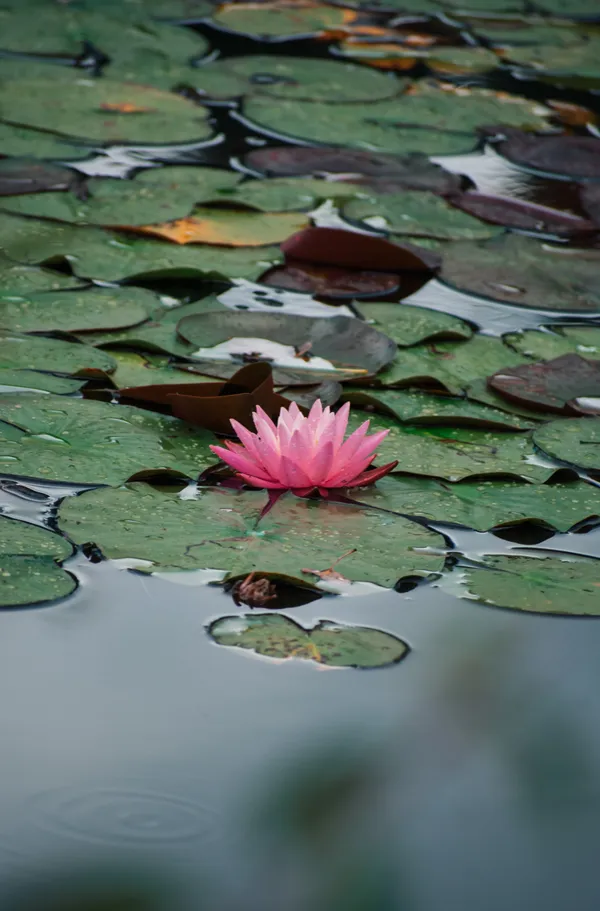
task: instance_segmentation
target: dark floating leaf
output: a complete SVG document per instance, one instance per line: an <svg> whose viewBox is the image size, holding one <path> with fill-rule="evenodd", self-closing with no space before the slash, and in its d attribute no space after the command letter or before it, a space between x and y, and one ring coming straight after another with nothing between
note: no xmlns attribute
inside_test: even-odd
<svg viewBox="0 0 600 911"><path fill-rule="evenodd" d="M468 192L448 197L448 201L454 206L489 223L517 229L562 235L574 235L592 232L598 230L591 221L571 213L513 198L481 194L476 192Z"/></svg>
<svg viewBox="0 0 600 911"><path fill-rule="evenodd" d="M595 471L600 471L600 418L589 418L556 420L542 425L534 431L533 440L540 449L551 457L578 467Z"/></svg>
<svg viewBox="0 0 600 911"><path fill-rule="evenodd" d="M511 609L543 614L554 614L570 616L600 616L600 560L574 558L570 555L562 558L537 554L533 556L487 556L481 569L471 566L462 568L464 582L470 593L486 604Z"/></svg>
<svg viewBox="0 0 600 911"><path fill-rule="evenodd" d="M281 246L283 253L291 259L348 269L367 270L379 270L385 272L420 271L433 272L439 268L441 261L440 256L429 250L409 244L398 244L381 238L333 228L310 227L288 238Z"/></svg>
<svg viewBox="0 0 600 911"><path fill-rule="evenodd" d="M160 384L120 389L121 398L151 407L157 405L165 407L178 417L192 425L202 427L217 433L229 435L233 434L230 419L235 419L244 426L254 430L253 413L259 404L271 418L276 418L282 407L289 408L290 400L274 392L271 367L265 363L254 363L241 368L228 380L222 383L185 383L164 385Z"/></svg>
<svg viewBox="0 0 600 911"><path fill-rule="evenodd" d="M328 369L327 365L311 364L312 358L323 358L331 364L331 369L353 370L358 375L374 374L391 361L397 349L395 343L386 336L359 320L350 317L312 318L265 312L213 311L201 315L185 317L176 327L183 339L202 346L193 356L207 360L212 357L231 361L226 344L221 353L210 349L236 339L242 339L241 350L245 356L257 360L273 359L273 365L305 370L309 378L312 366L321 370ZM271 356L268 347L266 354L261 354L261 340L267 340L290 350L279 353L277 348Z"/></svg>
<svg viewBox="0 0 600 911"><path fill-rule="evenodd" d="M502 126L494 130L506 137L497 146L499 152L510 160L520 165L544 172L565 175L583 179L590 178L600 178L600 140L589 136L565 135L537 135Z"/></svg>
<svg viewBox="0 0 600 911"><path fill-rule="evenodd" d="M533 410L550 411L565 414L584 414L590 411L600 411L600 361L586 359L577 354L565 354L555 359L503 369L489 378L488 383L491 388L508 399ZM597 405L595 409L578 405L578 399L597 398Z"/></svg>
<svg viewBox="0 0 600 911"><path fill-rule="evenodd" d="M442 280L464 291L512 304L543 310L558 310L568 312L600 311L600 250L565 248L542 243L531 238L509 234L486 242L456 242L445 246L441 276Z"/></svg>
<svg viewBox="0 0 600 911"><path fill-rule="evenodd" d="M588 183L581 186L580 197L583 207L595 225L600 228L600 184L592 183ZM600 175L600 167L599 172Z"/></svg>
<svg viewBox="0 0 600 911"><path fill-rule="evenodd" d="M240 616L221 617L208 627L209 635L220 645L231 646L250 650L262 656L282 660L293 658L308 660L330 667L375 668L396 664L408 654L409 646L402 640L388 633L367 627L349 626L323 620L311 629L306 629L285 616L278 614L248 614Z"/></svg>
<svg viewBox="0 0 600 911"><path fill-rule="evenodd" d="M399 188L429 190L441 194L461 189L463 178L446 170L430 161L426 156L418 152L403 156L333 146L319 147L289 146L273 146L253 150L246 154L243 159L246 166L273 177L331 174L351 175L352 179L369 178L368 185L373 186L382 181L395 184Z"/></svg>
<svg viewBox="0 0 600 911"><path fill-rule="evenodd" d="M77 182L77 176L73 171L50 163L24 159L5 158L0 161L0 197L13 196L50 191L64 191L72 188Z"/></svg>
<svg viewBox="0 0 600 911"><path fill-rule="evenodd" d="M15 607L52 601L70 594L76 587L76 580L56 563L71 555L72 547L66 539L46 529L10 518L0 516L0 608Z"/></svg>
<svg viewBox="0 0 600 911"><path fill-rule="evenodd" d="M269 270L258 279L261 283L274 287L309 293L334 300L339 300L394 296L399 292L401 285L399 275L392 273L376 271L341 269L337 267L317 265L289 259L285 265Z"/></svg>

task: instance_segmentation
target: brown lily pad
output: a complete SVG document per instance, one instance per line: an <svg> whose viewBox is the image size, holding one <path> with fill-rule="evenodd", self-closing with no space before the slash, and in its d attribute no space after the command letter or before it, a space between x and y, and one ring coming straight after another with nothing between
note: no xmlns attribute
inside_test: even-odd
<svg viewBox="0 0 600 911"><path fill-rule="evenodd" d="M581 178L600 178L600 140L590 136L564 135L536 135L513 128L500 127L494 132L501 132L504 139L497 146L499 153L515 163L541 171L566 175Z"/></svg>
<svg viewBox="0 0 600 911"><path fill-rule="evenodd" d="M234 418L248 429L253 427L252 415L258 405L272 418L276 417L282 407L289 407L290 400L274 392L271 366L266 363L254 363L242 367L230 379L223 382L163 384L124 388L120 391L121 398L152 409L173 414L190 424L208 429L220 434L232 434L230 419Z"/></svg>
<svg viewBox="0 0 600 911"><path fill-rule="evenodd" d="M467 192L447 197L448 202L455 207L486 222L512 228L568 236L596 231L598 227L591 221L571 213L513 198L490 195L474 192ZM600 203L597 213L600 219Z"/></svg>
<svg viewBox="0 0 600 911"><path fill-rule="evenodd" d="M436 272L441 264L441 257L434 252L408 243L394 243L384 238L333 228L309 227L289 237L281 246L282 252L291 259L348 269L394 272Z"/></svg>
<svg viewBox="0 0 600 911"><path fill-rule="evenodd" d="M567 354L549 361L542 361L504 369L488 378L489 387L507 399L530 409L548 411L563 414L575 414L580 415L590 413L590 409L580 406L576 400L587 397L600 398L600 362L586 359L576 354Z"/></svg>
<svg viewBox="0 0 600 911"><path fill-rule="evenodd" d="M584 209L596 227L600 227L600 184L590 183L582 186L580 196L581 202Z"/></svg>
<svg viewBox="0 0 600 911"><path fill-rule="evenodd" d="M82 179L71 170L51 163L33 160L13 158L0 159L0 197L11 196L49 191L65 191L71 189L79 184L83 185Z"/></svg>
<svg viewBox="0 0 600 911"><path fill-rule="evenodd" d="M400 277L393 273L345 269L329 266L319 266L290 259L285 266L270 269L260 277L259 281L263 284L295 291L305 292L333 299L364 298L384 299L397 293L400 288Z"/></svg>

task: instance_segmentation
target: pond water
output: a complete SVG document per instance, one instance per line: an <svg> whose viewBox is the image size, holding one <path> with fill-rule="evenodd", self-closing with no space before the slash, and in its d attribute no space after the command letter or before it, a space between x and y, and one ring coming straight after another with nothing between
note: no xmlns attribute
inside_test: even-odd
<svg viewBox="0 0 600 911"><path fill-rule="evenodd" d="M215 620L244 612L223 586L202 584L191 574L147 574L83 546L62 564L78 583L72 595L47 605L2 612L0 643L0 885L6 908L91 909L90 894L132 889L136 897L101 908L266 910L396 909L404 911L498 911L543 907L548 911L596 911L600 903L596 851L600 830L600 625L595 617L548 615L492 607L470 594L464 573L488 555L555 553L600 558L599 520L591 519L570 532L556 533L539 521L490 533L429 519L446 561L442 572L421 580L410 574L394 589L347 596L288 595L281 612L308 630L324 620L384 631L404 641L410 650L398 666L361 670L326 666L310 660L272 660L237 648L220 648L206 631ZM209 101L211 136L194 143L114 145L67 164L84 176L129 177L161 164L203 165L257 175L242 159L250 149L311 144L249 119L240 100ZM434 277L425 283L404 274L397 297L409 305L456 316L490 339L542 326L600 325L600 313L518 306L463 291ZM475 190L584 215L577 183L566 176L515 165L484 142L475 152L430 156L447 171L468 178ZM230 32L206 20L193 26L210 44L204 64L262 53L331 61L336 43L298 36L275 42ZM56 531L60 501L84 489L0 474L0 513ZM515 93L541 103L549 98L599 111L597 93L505 74L456 78L461 85ZM226 282L191 279L164 280L138 283L185 300L224 290ZM384 230L343 221L338 208L329 204L312 222L385 236ZM442 16L419 31L462 35L460 26ZM239 301L270 302L241 278ZM537 466L559 469L568 464L536 450ZM295 293L272 288L274 300L297 306ZM577 470L594 488L598 471ZM555 241L557 236L525 231L522 236ZM566 601L581 595L565 586ZM71 902L81 884L83 899Z"/></svg>

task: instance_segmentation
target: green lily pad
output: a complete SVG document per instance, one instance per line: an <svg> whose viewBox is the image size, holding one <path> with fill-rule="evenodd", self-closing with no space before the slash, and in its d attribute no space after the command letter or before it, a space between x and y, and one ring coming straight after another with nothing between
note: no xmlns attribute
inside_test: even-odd
<svg viewBox="0 0 600 911"><path fill-rule="evenodd" d="M342 555L355 548L336 568L349 580L369 582L390 588L404 575L437 573L443 565L443 554L423 552L419 549L442 544L440 536L400 516L322 501L307 501L286 493L257 525L258 517L267 500L265 491L233 491L212 488L200 490L196 499L182 499L176 494L161 492L145 484L135 483L122 488L96 490L62 501L59 526L76 543L94 541L107 558L134 558L151 561L155 566L170 570L206 568L225 570L232 579L254 571L297 580L308 586L313 580L303 569L325 570Z"/></svg>
<svg viewBox="0 0 600 911"><path fill-rule="evenodd" d="M538 423L542 419L539 413L523 407L505 399L488 386L487 378L480 378L466 386L465 393L470 400L482 403L488 405L512 415L517 415L522 417L533 423Z"/></svg>
<svg viewBox="0 0 600 911"><path fill-rule="evenodd" d="M6 214L0 221L0 248L11 258L24 263L39 264L49 260L65 258L78 276L103 281L116 281L144 277L219 278L256 280L267 269L282 262L283 256L278 246L229 248L201 244L180 245L155 239L116 233L93 227L76 227Z"/></svg>
<svg viewBox="0 0 600 911"><path fill-rule="evenodd" d="M89 345L22 334L8 330L0 331L0 368L44 370L58 373L76 375L91 371L113 372L115 365L111 357L103 352Z"/></svg>
<svg viewBox="0 0 600 911"><path fill-rule="evenodd" d="M600 37L592 33L584 34L580 31L575 33L571 41L526 44L519 46L512 45L504 49L504 54L511 62L537 71L542 70L558 79L563 76L596 80L600 79ZM571 31L567 28L562 31Z"/></svg>
<svg viewBox="0 0 600 911"><path fill-rule="evenodd" d="M220 382L217 378L194 373L192 374L176 369L176 365L171 365L171 358L147 354L142 355L133 351L124 350L117 348L105 348L104 350L116 361L117 367L114 373L110 376L110 384L120 389L128 387L157 384L179 384L185 382L193 383Z"/></svg>
<svg viewBox="0 0 600 911"><path fill-rule="evenodd" d="M205 139L212 131L207 119L208 111L182 96L146 86L113 81L107 78L72 82L60 81L60 92L51 78L35 81L1 82L0 87L0 119L21 126L27 126L68 136L77 136L103 143L118 142L156 143L157 137L173 143Z"/></svg>
<svg viewBox="0 0 600 911"><path fill-rule="evenodd" d="M562 249L526 237L509 234L486 242L460 242L447 245L444 250L441 279L462 290L504 302L538 309L574 312L581 311L600 311L600 252L593 250Z"/></svg>
<svg viewBox="0 0 600 911"><path fill-rule="evenodd" d="M470 594L483 603L499 607L535 613L571 616L598 616L600 612L600 599L597 592L600 587L600 561L589 559L514 556L495 556L486 558L482 569L469 566L461 570L464 583Z"/></svg>
<svg viewBox="0 0 600 911"><path fill-rule="evenodd" d="M266 180L248 180L232 189L218 189L213 195L212 199L238 205L247 205L266 212L295 211L309 211L328 199L341 200L354 197L365 191L359 185L346 182L296 178L273 178Z"/></svg>
<svg viewBox="0 0 600 911"><path fill-rule="evenodd" d="M451 315L406 304L370 303L362 302L354 307L371 324L394 340L398 346L402 348L414 345L420 342L457 339L464 340L471 338L472 330L467 323Z"/></svg>
<svg viewBox="0 0 600 911"><path fill-rule="evenodd" d="M403 126L401 122L404 99L398 98L391 101L372 102L367 106L345 104L335 105L324 103L251 96L244 101L244 114L252 121L277 133L312 142L351 147L369 151L407 154L416 152L434 155L466 153L472 151L477 141L475 135L458 127L454 132L438 130L434 122L426 126Z"/></svg>
<svg viewBox="0 0 600 911"><path fill-rule="evenodd" d="M600 359L600 328L592 326L581 326L573 327L566 326L562 327L552 327L551 331L530 330L517 333L508 334L503 337L505 342L521 353L536 360L550 360L563 355L572 353L581 355L589 359Z"/></svg>
<svg viewBox="0 0 600 911"><path fill-rule="evenodd" d="M600 516L600 490L584 481L574 480L570 482L547 484L523 484L494 480L471 482L467 481L451 484L420 477L405 477L394 475L379 481L375 487L357 496L358 500L397 510L405 514L424 517L434 522L460 524L479 531L484 531L531 520L564 533L579 522Z"/></svg>
<svg viewBox="0 0 600 911"><path fill-rule="evenodd" d="M170 418L131 407L106 404L98 401L40 395L6 395L0 395L0 469L8 474L63 482L87 484L120 484L136 473L147 470L166 471L185 476L195 476L216 459L207 447L213 438L211 434Z"/></svg>
<svg viewBox="0 0 600 911"><path fill-rule="evenodd" d="M207 360L211 358L215 347L232 339L248 339L246 351L251 354L257 347L257 340L265 340L292 349L284 362L274 359L274 365L311 372L313 367L322 370L334 369L353 370L363 375L376 373L393 358L396 347L391 339L355 318L341 316L322 319L261 312L214 311L202 315L186 317L177 324L177 331L185 340L201 346L194 356ZM308 361L294 354L294 348L299 349L307 344L311 345L306 354ZM326 365L311 364L312 357L328 361ZM215 359L223 359L214 352ZM277 351L269 356L277 358Z"/></svg>
<svg viewBox="0 0 600 911"><path fill-rule="evenodd" d="M197 69L194 81L196 90L211 97L222 98L255 95L265 95L270 97L308 101L322 101L337 104L345 102L370 102L397 96L403 84L393 74L377 72L343 62L311 58L249 55L243 57L229 58L204 65Z"/></svg>
<svg viewBox="0 0 600 911"><path fill-rule="evenodd" d="M5 608L36 604L64 597L76 588L76 580L61 568L55 561L64 559L72 554L72 547L64 538L43 528L5 517L0 517L0 607Z"/></svg>
<svg viewBox="0 0 600 911"><path fill-rule="evenodd" d="M73 332L84 332L88 330L116 329L131 326L144 321L156 303L156 296L146 289L129 287L104 289L95 287L81 291L47 292L33 293L25 297L5 291L0 293L0 324L3 328L25 333L58 331Z"/></svg>
<svg viewBox="0 0 600 911"><path fill-rule="evenodd" d="M214 8L211 3L206 0L170 0L166 8L163 0L78 0L78 6L90 11L99 10L106 15L121 18L126 18L141 21L148 18L162 20L186 22L201 19L209 15Z"/></svg>
<svg viewBox="0 0 600 911"><path fill-rule="evenodd" d="M222 617L211 623L208 629L209 634L218 645L247 649L262 656L282 660L293 658L308 660L330 667L375 668L396 664L408 654L409 646L402 640L388 633L366 627L342 625L331 621L321 621L311 629L306 629L282 614L247 614L242 616Z"/></svg>
<svg viewBox="0 0 600 911"><path fill-rule="evenodd" d="M75 172L68 168L47 162L42 162L26 158L2 158L0 162L0 197L9 197L18 196L23 194L66 191L78 186L79 180Z"/></svg>
<svg viewBox="0 0 600 911"><path fill-rule="evenodd" d="M23 391L28 392L35 391L52 393L62 395L77 392L85 382L85 380L56 376L52 374L31 370L13 370L0 368L0 393Z"/></svg>
<svg viewBox="0 0 600 911"><path fill-rule="evenodd" d="M533 438L535 443L545 453L554 458L579 467L585 469L600 471L600 419L591 417L579 419L563 419L549 422L537 428Z"/></svg>
<svg viewBox="0 0 600 911"><path fill-rule="evenodd" d="M387 64L386 68L394 68L394 63L398 61L398 69L409 68L410 64L425 63L429 69L437 74L460 74L489 72L498 66L498 57L486 48L480 47L435 47L420 49L385 43L385 37L380 45L363 42L359 38L357 43L351 39L342 43L341 48L344 56L360 62L381 66L382 60Z"/></svg>
<svg viewBox="0 0 600 911"><path fill-rule="evenodd" d="M455 482L470 477L510 476L536 483L542 483L550 479L557 471L539 460L529 434L521 432L497 432L460 427L399 424L396 419L356 411L350 415L349 430L355 430L366 418L370 418L372 432L389 428L389 434L378 447L377 466L398 458L399 462L396 472L420 476L442 478Z"/></svg>
<svg viewBox="0 0 600 911"><path fill-rule="evenodd" d="M479 378L485 377L502 369L527 363L528 359L510 349L498 339L481 335L477 335L465 342L456 342L450 341L401 349L391 364L377 376L377 382L384 386L398 387L415 386L437 386L452 394L456 394Z"/></svg>
<svg viewBox="0 0 600 911"><path fill-rule="evenodd" d="M497 234L503 229L485 224L477 219L451 206L444 200L431 192L407 191L400 193L391 193L382 197L376 196L360 199L355 199L345 203L341 213L348 219L368 222L377 217L377 227L383 226L394 235L409 235L415 238L424 235L446 240L486 239Z"/></svg>
<svg viewBox="0 0 600 911"><path fill-rule="evenodd" d="M40 159L60 159L68 161L85 158L89 153L89 149L65 138L38 130L6 123L0 123L0 144L3 154L18 157L36 157Z"/></svg>
<svg viewBox="0 0 600 911"><path fill-rule="evenodd" d="M447 397L414 391L380 390L354 390L348 387L343 394L343 400L363 408L368 405L378 411L392 415L404 423L419 424L441 424L466 427L484 427L503 430L528 429L536 425L532 422L485 405L462 398Z"/></svg>
<svg viewBox="0 0 600 911"><path fill-rule="evenodd" d="M546 12L557 16L566 18L573 17L589 18L593 21L598 19L598 9L596 0L575 0L566 7L558 0L539 0L538 6Z"/></svg>
<svg viewBox="0 0 600 911"><path fill-rule="evenodd" d="M0 253L0 295L9 290L18 294L26 295L32 292L45 291L58 291L68 288L82 287L82 282L72 276L57 272L28 265L24 265L17 263Z"/></svg>
<svg viewBox="0 0 600 911"><path fill-rule="evenodd" d="M236 172L209 168L173 166L147 169L138 174L134 180L92 178L86 186L90 196L84 201L71 194L47 192L3 199L2 206L5 211L54 219L68 223L84 225L141 226L185 217L191 212L195 204L212 199L222 190L231 191L243 176Z"/></svg>
<svg viewBox="0 0 600 911"><path fill-rule="evenodd" d="M212 18L215 23L227 30L249 35L272 37L315 34L324 30L337 30L345 23L344 9L332 6L322 5L293 6L289 7L268 3L261 4L237 2L224 4L217 8Z"/></svg>

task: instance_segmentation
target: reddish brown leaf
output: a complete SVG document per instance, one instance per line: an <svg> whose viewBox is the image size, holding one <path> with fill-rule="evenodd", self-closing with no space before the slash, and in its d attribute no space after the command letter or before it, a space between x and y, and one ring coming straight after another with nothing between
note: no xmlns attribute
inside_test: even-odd
<svg viewBox="0 0 600 911"><path fill-rule="evenodd" d="M559 235L570 235L597 231L596 227L591 221L568 212L513 198L481 194L476 192L468 192L447 197L450 204L487 222L525 230L537 231Z"/></svg>
<svg viewBox="0 0 600 911"><path fill-rule="evenodd" d="M600 140L590 136L564 135L536 135L513 128L499 127L486 129L487 133L500 133L507 138L498 144L498 148L502 155L516 163L542 171L583 178L600 178Z"/></svg>
<svg viewBox="0 0 600 911"><path fill-rule="evenodd" d="M534 410L550 411L565 414L587 414L589 410L579 406L575 400L583 397L600 398L600 362L583 358L576 354L567 354L552 360L537 362L504 369L488 378L488 384L493 390L509 400Z"/></svg>
<svg viewBox="0 0 600 911"><path fill-rule="evenodd" d="M441 258L437 253L407 243L401 244L377 237L334 228L309 227L288 238L281 246L282 252L291 259L348 269L381 271L390 273L407 271L430 272L437 271L441 264Z"/></svg>
<svg viewBox="0 0 600 911"><path fill-rule="evenodd" d="M232 435L230 420L232 417L248 428L254 428L252 414L258 404L272 417L276 417L282 407L289 407L290 400L274 392L271 366L263 362L244 366L228 380L222 383L162 384L125 388L120 391L121 399L138 403L154 410L167 411L188 422L220 434Z"/></svg>
<svg viewBox="0 0 600 911"><path fill-rule="evenodd" d="M385 297L398 292L400 288L400 279L398 275L389 273L359 270L355 271L327 266L317 266L312 264L290 260L285 266L273 268L262 275L258 280L263 284L281 288L314 294L334 299Z"/></svg>
<svg viewBox="0 0 600 911"><path fill-rule="evenodd" d="M593 183L582 185L580 196L583 207L586 212L590 217L596 226L600 228L600 184Z"/></svg>

